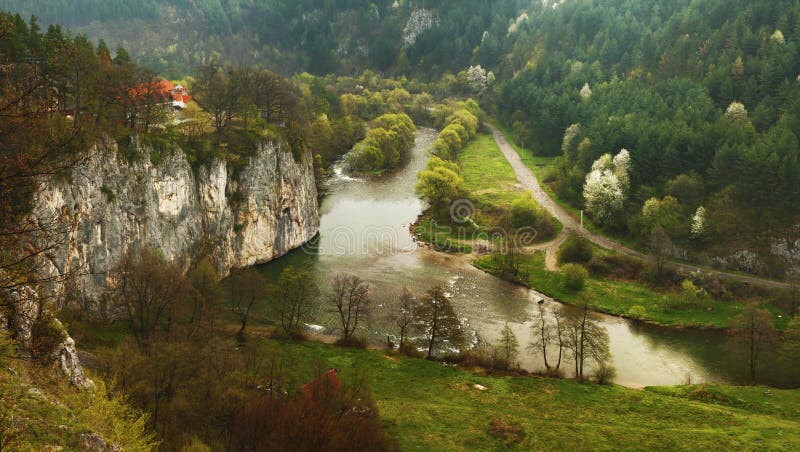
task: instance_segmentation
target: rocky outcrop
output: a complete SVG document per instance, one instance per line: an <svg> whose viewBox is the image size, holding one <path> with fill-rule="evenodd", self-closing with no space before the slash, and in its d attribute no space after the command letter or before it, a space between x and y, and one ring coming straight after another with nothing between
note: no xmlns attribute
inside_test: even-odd
<svg viewBox="0 0 800 452"><path fill-rule="evenodd" d="M82 433L79 438L81 447L84 451L97 452L117 452L122 451L120 447L114 444L109 444L101 435L92 432L92 433Z"/></svg>
<svg viewBox="0 0 800 452"><path fill-rule="evenodd" d="M185 268L201 253L209 254L223 276L231 270L270 261L309 241L317 234L319 223L316 186L311 158L308 154L297 160L289 148L269 142L262 142L252 157L243 165L234 167L225 161L217 160L194 171L185 155L179 150L155 164L150 160L150 149L138 148L141 159L126 162L119 155L116 143L110 141L97 144L86 160L67 175L45 182L37 197L33 213L43 223L55 219L63 236L44 258L44 277L74 273L70 286L85 299L99 299L110 283L109 275L128 249L142 247L159 250L166 260L181 263ZM23 354L30 345L34 319L39 318L42 304L35 290L23 286L6 294L12 307L5 317L0 311L0 326L14 336ZM52 357L59 369L73 385L89 388L94 383L84 376L72 338L64 331L63 340L53 351ZM64 289L60 282L45 291L58 293ZM56 319L56 328L64 329Z"/></svg>
<svg viewBox="0 0 800 452"><path fill-rule="evenodd" d="M253 157L236 172L228 162L217 160L194 171L185 155L179 150L155 164L151 162L149 149L139 149L142 158L132 162L126 161L118 155L116 142L106 142L97 145L88 159L65 178L49 181L40 193L35 211L42 217L57 215L66 230L64 243L47 255L47 271L53 274L78 273L73 281L78 292L91 297L99 297L108 284L109 273L130 247L146 247L159 250L167 260L179 262L185 267L201 252L208 253L223 276L232 269L270 261L305 243L316 235L319 224L316 187L310 155L296 160L289 148L269 142L262 142Z"/></svg>
<svg viewBox="0 0 800 452"><path fill-rule="evenodd" d="M0 313L0 332L5 332L15 339L19 355L25 358L31 358L30 352L34 322L41 317L42 302L38 294L32 288L22 285L18 289L7 291L4 297L8 303L5 316ZM85 376L83 369L80 363L74 341L63 326L57 319L53 319L53 326L64 339L53 348L51 356L57 368L66 378L68 382L76 386L88 389L94 386L93 381Z"/></svg>

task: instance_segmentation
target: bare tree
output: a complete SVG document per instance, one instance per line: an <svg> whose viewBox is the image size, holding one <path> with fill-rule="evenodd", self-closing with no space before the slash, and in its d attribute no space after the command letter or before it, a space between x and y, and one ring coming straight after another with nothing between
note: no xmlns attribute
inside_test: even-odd
<svg viewBox="0 0 800 452"><path fill-rule="evenodd" d="M790 299L789 308L789 313L791 318L793 318L797 315L800 304L800 278L796 277L789 278L790 289L789 292Z"/></svg>
<svg viewBox="0 0 800 452"><path fill-rule="evenodd" d="M212 306L219 295L220 290L219 281L219 275L213 265L208 258L203 258L194 265L189 273L189 279L194 290L192 295L188 323L187 336L191 337L197 333L202 329L206 329L209 337L213 337L215 325L215 311Z"/></svg>
<svg viewBox="0 0 800 452"><path fill-rule="evenodd" d="M359 277L353 275L343 274L338 274L333 277L331 290L327 298L328 304L332 306L338 315L342 334L342 341L347 342L355 332L362 316L368 314L370 306L369 285Z"/></svg>
<svg viewBox="0 0 800 452"><path fill-rule="evenodd" d="M32 293L44 298L45 293L38 289L53 283L62 283L75 273L62 271L51 277L43 269L48 256L64 243L68 226L61 221L61 212L38 211L34 216L35 195L49 179L59 174L66 174L90 155L87 151L96 136L89 129L61 114L53 108L55 90L50 77L43 76L37 63L14 63L0 65L0 251L0 290L0 305L11 305L11 301L5 298L12 293L22 296ZM58 68L52 68L52 77L58 77ZM38 290L23 290L24 286Z"/></svg>
<svg viewBox="0 0 800 452"><path fill-rule="evenodd" d="M777 335L770 312L766 310L758 308L757 303L749 303L740 315L733 320L731 327L733 345L747 357L752 385L757 385L757 371L758 361L762 352L777 342Z"/></svg>
<svg viewBox="0 0 800 452"><path fill-rule="evenodd" d="M240 324L240 328L237 335L243 335L249 318L255 305L266 297L267 291L266 283L263 277L255 268L248 268L233 273L229 279L231 294L231 311L239 317Z"/></svg>
<svg viewBox="0 0 800 452"><path fill-rule="evenodd" d="M390 315L390 319L400 331L399 349L401 352L405 350L408 333L414 322L414 314L418 302L410 291L404 287L402 293L397 300Z"/></svg>
<svg viewBox="0 0 800 452"><path fill-rule="evenodd" d="M424 331L427 348L426 359L432 359L435 349L445 343L460 347L464 337L462 326L453 308L450 298L446 295L442 286L435 286L427 291L421 302L417 307L415 314L416 323L422 332Z"/></svg>
<svg viewBox="0 0 800 452"><path fill-rule="evenodd" d="M532 339L529 345L529 349L538 349L542 353L545 366L548 371L554 368L559 369L561 364L565 347L565 315L563 309L559 306L555 306L547 312L544 308L544 302L537 303L537 309L535 312L532 327ZM548 350L550 345L554 345L558 347L558 357L555 366L551 366L548 360ZM548 320L548 313L552 321Z"/></svg>
<svg viewBox="0 0 800 452"><path fill-rule="evenodd" d="M505 327L501 331L499 340L499 344L497 347L497 351L499 352L501 364L503 369L509 369L515 366L515 362L519 351L519 341L506 321Z"/></svg>
<svg viewBox="0 0 800 452"><path fill-rule="evenodd" d="M310 273L304 270L297 270L290 266L283 270L276 285L270 289L275 314L279 321L282 331L288 335L298 334L304 322L310 321L312 310L311 302L318 292L317 286Z"/></svg>
<svg viewBox="0 0 800 452"><path fill-rule="evenodd" d="M112 290L112 299L124 312L137 346L146 354L150 349L151 341L160 332L168 334L172 326L175 309L188 295L190 286L180 267L167 263L160 257L147 249L139 251L129 251L122 259L113 273L114 284Z"/></svg>
<svg viewBox="0 0 800 452"><path fill-rule="evenodd" d="M574 360L576 380L585 380L584 371L587 362L593 362L598 365L602 365L608 362L611 357L609 346L609 337L605 328L599 323L590 309L590 302L584 298L577 307L567 310L564 327L565 335L564 345L571 353Z"/></svg>
<svg viewBox="0 0 800 452"><path fill-rule="evenodd" d="M552 326L547 320L543 306L543 301L537 303L537 309L534 315L532 327L532 339L529 345L529 349L539 349L542 354L545 367L548 371L552 368L551 367L548 361L548 345L552 342L553 336Z"/></svg>

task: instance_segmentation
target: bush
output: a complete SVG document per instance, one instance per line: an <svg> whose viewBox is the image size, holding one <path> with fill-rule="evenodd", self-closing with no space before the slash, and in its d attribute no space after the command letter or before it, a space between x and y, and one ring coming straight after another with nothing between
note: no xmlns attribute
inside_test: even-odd
<svg viewBox="0 0 800 452"><path fill-rule="evenodd" d="M604 256L603 259L608 267L609 268L608 275L613 278L629 280L637 280L641 279L645 269L644 263L640 260L630 256L624 255L612 255L610 256Z"/></svg>
<svg viewBox="0 0 800 452"><path fill-rule="evenodd" d="M44 313L33 322L31 334L31 354L34 359L45 364L51 363L54 358L53 354L58 346L63 343L67 336L61 323L49 313Z"/></svg>
<svg viewBox="0 0 800 452"><path fill-rule="evenodd" d="M657 266L651 263L644 271L642 275L646 281L655 286L660 287L669 287L673 286L681 281L681 279L677 272L672 267L664 267L660 272Z"/></svg>
<svg viewBox="0 0 800 452"><path fill-rule="evenodd" d="M271 450L279 445L286 447L290 445L292 450L398 450L397 446L383 431L378 410L364 382L342 384L336 376L330 377L331 373L321 373L315 380L304 385L303 390L292 396L276 397L267 393L261 397L247 399L242 408L236 411L231 420L232 431L230 442L233 450Z"/></svg>
<svg viewBox="0 0 800 452"><path fill-rule="evenodd" d="M629 308L627 314L628 317L639 320L644 318L646 315L646 308L640 305L634 305Z"/></svg>
<svg viewBox="0 0 800 452"><path fill-rule="evenodd" d="M588 277L588 271L583 266L576 264L568 264L562 267L563 283L565 288L572 291L577 292L581 291L585 286L585 281Z"/></svg>
<svg viewBox="0 0 800 452"><path fill-rule="evenodd" d="M342 347L353 348L359 348L366 349L368 344L367 338L365 336L359 337L351 336L347 338L341 338L336 341L335 345Z"/></svg>
<svg viewBox="0 0 800 452"><path fill-rule="evenodd" d="M531 193L527 191L523 196L512 202L511 207L511 217L512 225L517 228L536 225L540 215L539 208Z"/></svg>
<svg viewBox="0 0 800 452"><path fill-rule="evenodd" d="M559 261L563 263L587 263L593 258L593 251L589 241L582 237L581 236L571 235L562 246L559 252Z"/></svg>
<svg viewBox="0 0 800 452"><path fill-rule="evenodd" d="M613 366L606 362L602 362L598 367L594 375L595 380L597 383L602 385L611 383L611 381L615 378L617 374L616 370Z"/></svg>
<svg viewBox="0 0 800 452"><path fill-rule="evenodd" d="M0 365L6 365L7 359L15 354L13 343L7 333L2 329L0 329Z"/></svg>
<svg viewBox="0 0 800 452"><path fill-rule="evenodd" d="M682 282L680 291L670 293L665 296L663 304L665 308L682 309L713 309L713 300L705 290L694 285L692 281L687 279Z"/></svg>
<svg viewBox="0 0 800 452"><path fill-rule="evenodd" d="M595 256L586 265L588 270L591 274L595 276L604 277L608 275L611 270L610 266L604 256Z"/></svg>

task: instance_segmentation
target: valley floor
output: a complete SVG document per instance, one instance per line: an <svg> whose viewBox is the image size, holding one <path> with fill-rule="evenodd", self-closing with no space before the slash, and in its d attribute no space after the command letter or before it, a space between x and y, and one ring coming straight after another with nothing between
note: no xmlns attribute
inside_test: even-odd
<svg viewBox="0 0 800 452"><path fill-rule="evenodd" d="M538 377L489 375L484 372L373 350L345 349L317 343L306 342L282 344L305 374L312 375L311 363L322 359L325 366L339 368L345 381L356 373L365 373L388 434L398 440L402 450L573 450L580 449L603 450L704 450L709 449L744 450L757 448L790 450L800 448L800 390L779 390L762 387L689 386L648 388L635 390L613 385L605 386Z"/></svg>

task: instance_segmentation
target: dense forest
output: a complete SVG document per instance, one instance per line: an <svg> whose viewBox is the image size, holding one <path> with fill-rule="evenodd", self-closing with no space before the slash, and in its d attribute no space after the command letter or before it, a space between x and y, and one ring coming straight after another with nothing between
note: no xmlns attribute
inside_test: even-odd
<svg viewBox="0 0 800 452"><path fill-rule="evenodd" d="M1 0L0 9L36 16L45 24L58 23L94 37L101 37L112 43L125 45L139 62L172 77L181 77L188 68L205 62L216 54L235 64L256 64L279 70L286 75L305 70L316 74L361 72L364 68L419 75L458 71L469 65L476 47L484 46L475 57L485 64L492 64L500 57L497 39L505 35L509 17L515 17L526 2L515 0L489 2L477 0L460 1L448 0L366 2L353 0L311 1L267 0L138 1L54 0L42 4L16 0ZM491 37L487 39L483 30L491 30Z"/></svg>
<svg viewBox="0 0 800 452"><path fill-rule="evenodd" d="M514 78L506 78L497 92L497 113L519 141L533 146L542 155L560 155L559 169L550 176L558 194L580 208L585 201L584 178L600 155L628 149L631 160L629 193L613 221L604 221L606 227L649 240L647 201L651 200L649 213L657 212L671 240L694 250L704 250L710 240L721 250L735 240L769 246L768 238L786 232L786 226L796 222L800 190L800 161L799 142L800 68L800 5L791 1L709 1L640 1L568 2L521 26L518 33L528 35L516 42L509 61L525 61ZM691 233L692 218L705 224L701 234ZM782 265L771 261L771 273L782 277Z"/></svg>
<svg viewBox="0 0 800 452"><path fill-rule="evenodd" d="M313 147L321 168L329 165L353 144L364 138L364 123L384 113L409 113L414 122L431 123L420 111L439 99L452 95L477 98L489 115L504 125L518 144L532 148L538 156L554 156L546 182L560 198L578 209L586 208L599 227L653 248L653 230L666 233L671 255L701 260L722 254L732 245L769 252L774 238L792 236L800 197L800 122L800 5L789 0L773 1L666 0L644 3L631 0L607 0L528 3L508 0L493 2L403 1L372 3L349 1L309 2L267 1L52 1L43 6L14 0L1 0L0 6L36 18L10 17L19 30L36 31L53 22L64 23L90 39L51 27L45 37L74 40L76 48L92 48L115 64L136 61L155 72L137 72L137 78L155 80L155 73L176 78L198 73L195 68L247 64L291 75L307 71L317 75L294 75L305 126L291 136ZM627 149L630 164L611 215L600 214L586 191L587 175L611 169L602 159ZM24 37L2 49L8 57L36 60L43 44L32 41L27 57ZM786 265L778 259L739 269L782 276ZM395 166L397 158L372 151L368 169ZM390 86L371 86L381 73L397 76ZM237 80L233 66L228 66L227 79ZM107 108L102 101L93 107L84 102L83 108ZM595 178L595 185L602 188L605 179Z"/></svg>

